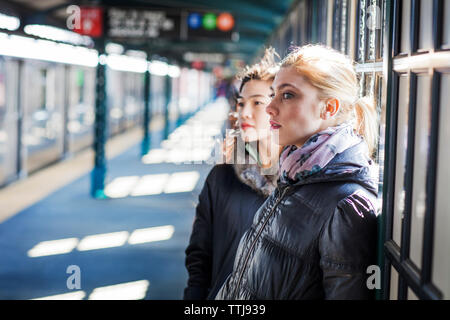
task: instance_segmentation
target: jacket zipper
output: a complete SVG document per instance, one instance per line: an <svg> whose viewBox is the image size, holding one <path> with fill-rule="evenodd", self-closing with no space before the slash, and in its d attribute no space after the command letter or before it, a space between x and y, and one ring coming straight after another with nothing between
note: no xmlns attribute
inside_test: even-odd
<svg viewBox="0 0 450 320"><path fill-rule="evenodd" d="M280 197L276 202L273 207L268 216L264 222L262 226L258 232L249 250L244 263L243 267L242 267L240 276L235 290L234 295L235 299L241 283L244 273L244 271L248 263L249 259L250 256L257 241L269 220L278 204L280 203L283 198L289 187L286 187L282 192Z"/></svg>

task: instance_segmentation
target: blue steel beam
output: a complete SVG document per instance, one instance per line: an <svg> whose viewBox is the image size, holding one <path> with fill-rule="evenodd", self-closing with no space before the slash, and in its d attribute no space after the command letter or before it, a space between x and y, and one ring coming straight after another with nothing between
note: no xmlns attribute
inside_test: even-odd
<svg viewBox="0 0 450 320"><path fill-rule="evenodd" d="M150 94L151 86L150 81L151 77L148 68L144 74L144 114L143 125L144 135L142 143L141 152L142 156L143 155L147 154L150 148L151 142L151 138L149 129L150 119L151 121L150 114L151 116L150 109Z"/></svg>
<svg viewBox="0 0 450 320"><path fill-rule="evenodd" d="M105 146L107 138L107 108L106 99L107 95L106 88L106 64L102 63L98 63L96 70L96 86L95 109L94 144L93 146L95 154L94 163L94 168L91 174L91 196L95 198L107 198L104 193L106 172L107 168L106 165ZM96 43L99 54L104 54L104 49L105 47L103 38Z"/></svg>

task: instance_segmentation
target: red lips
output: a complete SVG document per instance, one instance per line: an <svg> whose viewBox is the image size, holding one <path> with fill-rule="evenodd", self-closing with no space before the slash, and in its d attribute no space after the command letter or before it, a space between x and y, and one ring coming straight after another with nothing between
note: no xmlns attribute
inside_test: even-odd
<svg viewBox="0 0 450 320"><path fill-rule="evenodd" d="M254 128L254 126L244 122L244 123L241 124L241 128L244 130L248 129L249 128Z"/></svg>
<svg viewBox="0 0 450 320"><path fill-rule="evenodd" d="M278 129L282 126L281 125L271 120L270 121L271 129L276 130L274 129Z"/></svg>

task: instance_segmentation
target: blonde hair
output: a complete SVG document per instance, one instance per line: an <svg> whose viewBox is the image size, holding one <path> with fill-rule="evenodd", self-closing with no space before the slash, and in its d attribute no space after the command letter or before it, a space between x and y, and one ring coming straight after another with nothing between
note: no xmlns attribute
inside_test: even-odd
<svg viewBox="0 0 450 320"><path fill-rule="evenodd" d="M324 100L332 98L338 99L340 103L340 107L336 116L336 125L348 121L352 121L355 132L363 137L369 148L369 152L371 155L376 145L377 131L377 118L374 99L370 97L359 97L359 85L352 60L343 54L333 49L320 45L306 45L301 47L296 47L285 57L281 63L281 67L294 67L298 73L304 77L311 85L318 89L319 93L319 99Z"/></svg>
<svg viewBox="0 0 450 320"><path fill-rule="evenodd" d="M257 63L251 66L247 66L237 75L237 79L241 81L239 92L241 92L243 87L248 81L253 80L274 81L275 76L279 69L279 63L276 62L276 57L279 57L274 48L270 47L265 50L264 55L261 60Z"/></svg>

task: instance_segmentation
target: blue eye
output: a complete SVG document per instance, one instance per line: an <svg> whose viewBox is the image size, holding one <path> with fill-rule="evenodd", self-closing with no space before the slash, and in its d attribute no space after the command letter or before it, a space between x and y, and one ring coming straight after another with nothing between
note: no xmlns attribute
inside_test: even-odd
<svg viewBox="0 0 450 320"><path fill-rule="evenodd" d="M293 96L293 94L287 92L282 94L283 99L286 99L287 100L292 98Z"/></svg>
<svg viewBox="0 0 450 320"><path fill-rule="evenodd" d="M273 93L269 95L269 98L272 99L275 97L275 94Z"/></svg>

